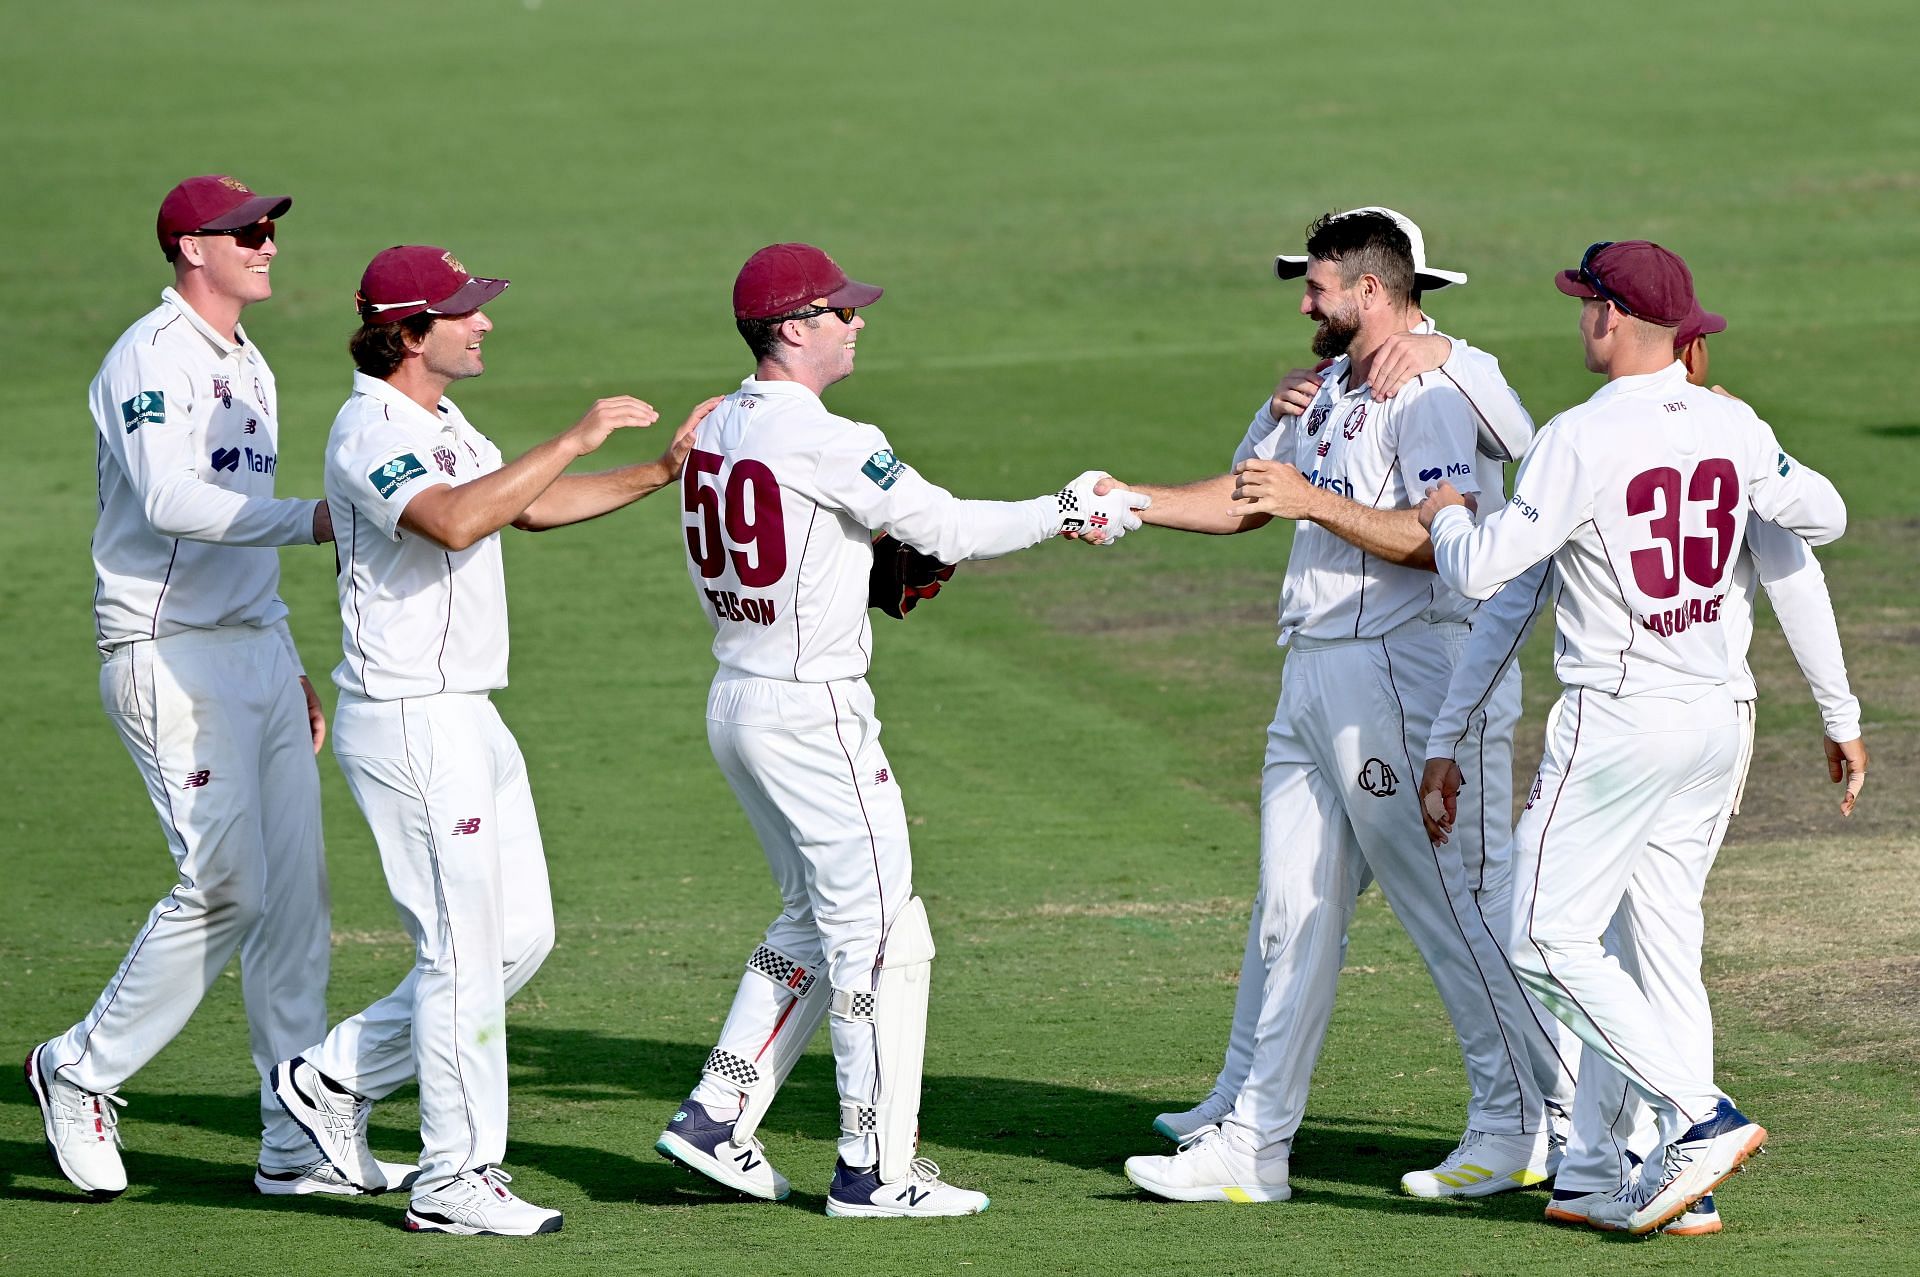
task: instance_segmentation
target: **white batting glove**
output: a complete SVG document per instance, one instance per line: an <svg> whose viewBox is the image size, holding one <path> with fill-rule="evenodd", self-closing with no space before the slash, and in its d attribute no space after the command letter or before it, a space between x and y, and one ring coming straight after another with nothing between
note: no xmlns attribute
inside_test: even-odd
<svg viewBox="0 0 1920 1277"><path fill-rule="evenodd" d="M1102 471L1088 471L1079 476L1057 494L1061 519L1061 533L1074 535L1095 545L1110 544L1143 525L1135 511L1148 508L1152 502L1149 496L1118 487L1103 495L1095 495L1094 486L1108 475Z"/></svg>

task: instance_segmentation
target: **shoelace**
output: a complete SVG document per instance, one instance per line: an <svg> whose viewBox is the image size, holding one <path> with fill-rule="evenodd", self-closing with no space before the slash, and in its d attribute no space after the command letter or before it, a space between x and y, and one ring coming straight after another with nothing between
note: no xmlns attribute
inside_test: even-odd
<svg viewBox="0 0 1920 1277"><path fill-rule="evenodd" d="M77 1098L61 1102L61 1106L69 1110L72 1120L82 1124L95 1118L99 1121L102 1135L118 1142L116 1106L125 1108L128 1102L114 1092L89 1092L66 1084Z"/></svg>
<svg viewBox="0 0 1920 1277"><path fill-rule="evenodd" d="M1196 1131L1179 1144L1176 1151L1176 1156L1200 1147L1221 1134L1219 1126L1216 1124L1203 1127Z"/></svg>
<svg viewBox="0 0 1920 1277"><path fill-rule="evenodd" d="M940 1184L940 1167L930 1159L916 1156L910 1164L909 1178L930 1184Z"/></svg>

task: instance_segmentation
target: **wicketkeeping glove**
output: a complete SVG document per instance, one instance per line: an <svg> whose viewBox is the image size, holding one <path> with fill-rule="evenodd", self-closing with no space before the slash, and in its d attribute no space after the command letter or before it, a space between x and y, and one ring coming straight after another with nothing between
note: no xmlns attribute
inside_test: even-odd
<svg viewBox="0 0 1920 1277"><path fill-rule="evenodd" d="M923 553L887 534L882 534L873 542L873 562L869 582L869 606L900 620L919 603L936 595L944 583L952 578L955 567Z"/></svg>
<svg viewBox="0 0 1920 1277"><path fill-rule="evenodd" d="M1062 534L1076 534L1084 539L1090 533L1100 533L1103 539L1092 543L1111 545L1130 531L1138 530L1144 522L1135 511L1149 508L1151 497L1118 486L1103 496L1095 496L1094 489L1100 480L1109 478L1103 471L1088 471L1079 476L1057 494Z"/></svg>

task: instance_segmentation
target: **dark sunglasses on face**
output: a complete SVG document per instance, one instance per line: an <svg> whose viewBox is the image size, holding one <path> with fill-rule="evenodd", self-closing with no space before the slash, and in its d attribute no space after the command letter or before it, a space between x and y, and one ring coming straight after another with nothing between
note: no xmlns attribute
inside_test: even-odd
<svg viewBox="0 0 1920 1277"><path fill-rule="evenodd" d="M238 247L256 251L276 237L277 225L273 219L266 219L239 228L214 230L206 228L192 233L196 236L230 236Z"/></svg>
<svg viewBox="0 0 1920 1277"><path fill-rule="evenodd" d="M858 307L815 307L791 314L778 317L777 322L784 322L788 320L798 320L830 314L836 315L843 323L851 325L856 315Z"/></svg>
<svg viewBox="0 0 1920 1277"><path fill-rule="evenodd" d="M1592 268L1592 262L1600 252L1613 245L1614 241L1605 241L1592 244L1584 253L1577 274L1605 300L1609 302L1626 315L1637 317L1632 309L1612 290L1602 282Z"/></svg>

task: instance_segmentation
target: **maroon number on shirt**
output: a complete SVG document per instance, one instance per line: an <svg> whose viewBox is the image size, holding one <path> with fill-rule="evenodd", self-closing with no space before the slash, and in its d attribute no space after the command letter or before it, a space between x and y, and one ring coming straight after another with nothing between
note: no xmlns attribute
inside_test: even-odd
<svg viewBox="0 0 1920 1277"><path fill-rule="evenodd" d="M717 478L725 460L720 455L696 448L690 453L683 474L684 510L700 517L698 525L689 524L685 530L689 553L704 579L718 577L724 572L730 559L742 586L762 589L782 579L787 565L783 512L778 484L772 470L757 459L736 460L722 489Z"/></svg>
<svg viewBox="0 0 1920 1277"><path fill-rule="evenodd" d="M1737 469L1728 458L1707 458L1696 465L1684 484L1687 503L1706 505L1705 520L1709 536L1681 536L1682 476L1678 468L1660 467L1641 472L1627 483L1626 511L1629 516L1653 515L1648 527L1655 545L1631 551L1630 560L1637 586L1649 598L1659 600L1678 596L1682 577L1704 588L1719 587L1730 562L1736 528L1733 512L1742 495Z"/></svg>

